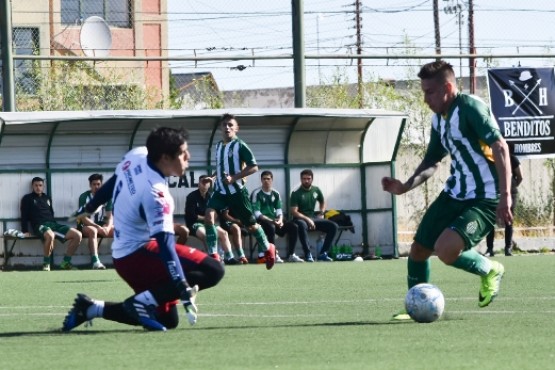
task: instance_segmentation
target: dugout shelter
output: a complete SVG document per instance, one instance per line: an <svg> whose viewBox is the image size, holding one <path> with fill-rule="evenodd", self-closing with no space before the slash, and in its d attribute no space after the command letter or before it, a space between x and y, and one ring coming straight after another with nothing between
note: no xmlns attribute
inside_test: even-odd
<svg viewBox="0 0 555 370"><path fill-rule="evenodd" d="M183 217L186 195L197 188L199 175L211 173L214 165L214 147L221 138L218 122L223 113L232 113L237 117L240 127L239 136L253 149L260 171L247 179L247 188L251 191L260 186L260 172L269 169L274 173L274 186L282 195L285 202L284 210L288 210L289 193L300 185L300 172L307 167L314 171L314 184L321 188L326 198L328 209L343 210L352 217L356 233L344 232L339 242L361 248L366 255L379 245L383 257L397 257L397 239L395 198L381 189L381 177L394 175L396 156L407 115L401 112L374 109L348 110L294 108L290 109L241 109L185 111L156 110L138 111L0 112L0 229L1 233L10 228L20 229L19 202L24 194L31 192L31 180L35 175L46 179L46 191L52 198L56 217L63 220L76 209L79 195L89 188L87 177L94 172L102 173L107 181L124 154L132 148L143 145L149 132L157 126L182 127L189 131L190 167L182 178L169 178L170 187L176 202L176 221L184 223ZM9 255L11 264L36 265L42 263L42 247L37 240L21 240ZM77 253L87 260L88 249L83 241ZM109 258L109 245L103 244L101 259ZM6 261L7 241L4 239L3 265ZM55 253L61 255L62 249L55 247Z"/></svg>

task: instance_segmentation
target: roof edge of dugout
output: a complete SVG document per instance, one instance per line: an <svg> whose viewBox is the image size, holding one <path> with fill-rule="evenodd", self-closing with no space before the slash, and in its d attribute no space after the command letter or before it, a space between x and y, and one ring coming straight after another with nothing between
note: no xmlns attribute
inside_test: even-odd
<svg viewBox="0 0 555 370"><path fill-rule="evenodd" d="M9 125L16 124L57 122L62 121L96 120L113 119L165 119L195 117L218 117L226 113L230 113L240 117L268 117L291 116L318 117L349 117L353 118L384 117L407 117L407 113L380 109L335 109L313 108L260 108L254 109L236 108L230 109L184 110L121 110L105 111L101 110L95 111L51 111L29 112L0 112L0 120Z"/></svg>

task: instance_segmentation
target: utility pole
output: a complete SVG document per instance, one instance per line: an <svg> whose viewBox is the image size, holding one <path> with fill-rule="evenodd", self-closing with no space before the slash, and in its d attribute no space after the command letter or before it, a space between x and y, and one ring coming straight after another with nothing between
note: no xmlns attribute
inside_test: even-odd
<svg viewBox="0 0 555 370"><path fill-rule="evenodd" d="M476 53L475 45L474 40L474 17L473 4L473 0L468 0L468 8L469 40L469 53L473 55ZM474 94L476 87L475 65L476 61L472 55L469 59L469 76L470 94Z"/></svg>
<svg viewBox="0 0 555 370"><path fill-rule="evenodd" d="M355 0L355 9L356 31L356 37L357 55L362 55L362 42L361 31L362 27L361 22L361 8L360 4L361 0ZM364 103L363 94L363 77L362 58L357 58L357 68L358 82L357 84L358 90L359 108L363 108Z"/></svg>
<svg viewBox="0 0 555 370"><path fill-rule="evenodd" d="M304 40L304 26L303 22L304 12L304 0L292 0L292 15L293 43L294 82L295 102L295 108L304 108L306 105L306 88L305 65Z"/></svg>
<svg viewBox="0 0 555 370"><path fill-rule="evenodd" d="M433 7L434 27L435 35L436 55L441 55L441 39L440 35L439 18L439 9L438 0L434 0L433 3ZM440 58L439 57L435 60L439 60Z"/></svg>
<svg viewBox="0 0 555 370"><path fill-rule="evenodd" d="M459 0L452 0L449 5L444 7L444 12L447 14L455 14L457 18L456 23L458 24L459 40L459 54L462 54L462 25L464 22L462 16L462 12L465 10L463 5L460 3L465 4ZM462 56L459 60L459 88L462 92L464 86L463 81L462 60L463 62Z"/></svg>

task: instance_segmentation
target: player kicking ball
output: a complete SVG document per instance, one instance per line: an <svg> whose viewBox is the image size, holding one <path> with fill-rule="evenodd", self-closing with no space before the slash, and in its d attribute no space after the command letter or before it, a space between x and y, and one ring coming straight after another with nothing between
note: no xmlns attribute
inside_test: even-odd
<svg viewBox="0 0 555 370"><path fill-rule="evenodd" d="M434 173L445 156L451 155L451 176L447 179L444 189L427 210L418 228L410 249L407 266L408 274L407 279L409 289L417 284L429 282L430 268L429 258L434 252L442 262L480 277L479 307L487 307L498 294L505 267L499 263L488 259L473 249L494 227L496 220L500 223L511 223L513 217L511 211L509 150L496 122L486 105L475 97L459 93L452 65L443 61L436 61L423 66L418 74L426 103L434 113L429 143L424 159L409 179L404 183L388 176L382 179L382 186L384 190L396 195L404 194L425 182ZM393 316L393 320L407 320L411 317L404 311Z"/></svg>
<svg viewBox="0 0 555 370"><path fill-rule="evenodd" d="M86 322L98 317L130 325L142 325L146 330L161 331L176 328L179 322L177 306L180 300L184 307L188 322L193 326L197 321L197 307L195 302L198 291L215 286L224 277L224 269L221 264L200 250L175 243L173 215L174 211L174 202L167 185L166 178L170 176L182 176L188 166L189 156L186 131L162 127L151 132L146 141L146 147L138 147L127 153L116 169L114 176L99 189L92 200L74 215L77 219L94 212L97 207L112 197L114 208L114 240L112 246L113 265L120 276L136 293L122 302L109 302L92 299L84 294L79 294L63 323L62 331L67 332Z"/></svg>

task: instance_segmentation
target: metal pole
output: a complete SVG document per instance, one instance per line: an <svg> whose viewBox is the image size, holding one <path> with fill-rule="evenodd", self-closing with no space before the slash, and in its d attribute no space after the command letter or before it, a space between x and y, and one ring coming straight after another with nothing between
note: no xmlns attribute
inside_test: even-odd
<svg viewBox="0 0 555 370"><path fill-rule="evenodd" d="M303 108L306 104L306 85L305 66L304 43L304 38L303 17L304 13L303 0L292 0L293 44L294 81L295 103L295 108Z"/></svg>
<svg viewBox="0 0 555 370"><path fill-rule="evenodd" d="M318 14L316 17L317 38L317 55L320 55L320 34L319 21L321 17L321 14ZM318 60L318 73L319 85L323 84L322 83L321 72L321 63L319 58Z"/></svg>
<svg viewBox="0 0 555 370"><path fill-rule="evenodd" d="M360 0L356 0L355 4L356 8L355 13L356 11L356 33L357 55L362 55L361 19L360 12L361 12L360 5ZM358 88L358 94L359 108L363 108L364 104L363 93L363 70L362 59L358 57L357 62L357 70L358 80L357 84Z"/></svg>
<svg viewBox="0 0 555 370"><path fill-rule="evenodd" d="M474 40L474 19L473 0L468 1L469 12L468 16L469 30L469 54L475 54L476 52ZM470 94L475 94L476 85L475 66L476 61L475 57L469 57L469 67L470 69L469 74L470 90Z"/></svg>
<svg viewBox="0 0 555 370"><path fill-rule="evenodd" d="M440 35L439 16L439 9L438 0L434 0L433 5L434 31L435 29L435 45L436 53L437 55L441 55L441 39ZM439 60L440 58L439 57L435 60Z"/></svg>
<svg viewBox="0 0 555 370"><path fill-rule="evenodd" d="M7 112L11 112L15 111L15 91L13 58L12 45L11 5L9 0L0 0L0 28L1 40L2 62L2 101L3 111Z"/></svg>
<svg viewBox="0 0 555 370"><path fill-rule="evenodd" d="M459 27L459 53L462 54L462 8L457 7L457 11ZM459 59L459 87L461 91L463 88L463 80L462 63L462 59L463 58ZM459 6L459 4L456 5Z"/></svg>

